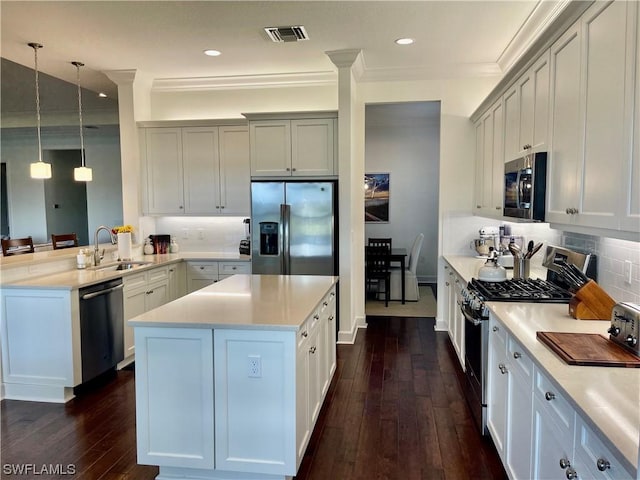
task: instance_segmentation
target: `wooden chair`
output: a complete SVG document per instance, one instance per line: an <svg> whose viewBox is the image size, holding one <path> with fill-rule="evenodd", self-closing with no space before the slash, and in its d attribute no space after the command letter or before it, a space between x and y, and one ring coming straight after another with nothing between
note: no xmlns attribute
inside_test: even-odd
<svg viewBox="0 0 640 480"><path fill-rule="evenodd" d="M385 299L385 307L388 307L388 303L390 299L390 248L387 246L365 246L366 256L366 268L365 272L366 284L366 291L368 292L374 284L375 286L376 299L379 293L384 293ZM384 282L384 290L381 290L382 282Z"/></svg>
<svg viewBox="0 0 640 480"><path fill-rule="evenodd" d="M415 301L419 300L419 287L417 277L417 266L424 239L424 234L420 233L415 238L408 261L408 267L405 271L405 300L410 301ZM402 296L402 279L400 267L391 267L390 271L391 275L390 286L392 300L401 300Z"/></svg>
<svg viewBox="0 0 640 480"><path fill-rule="evenodd" d="M78 246L78 242L76 233L72 233L68 234L58 234L60 235L52 234L51 236L53 248L54 250L59 249L76 247Z"/></svg>
<svg viewBox="0 0 640 480"><path fill-rule="evenodd" d="M4 256L18 255L19 254L34 253L34 248L33 241L31 236L25 238L11 239L1 239L2 252Z"/></svg>

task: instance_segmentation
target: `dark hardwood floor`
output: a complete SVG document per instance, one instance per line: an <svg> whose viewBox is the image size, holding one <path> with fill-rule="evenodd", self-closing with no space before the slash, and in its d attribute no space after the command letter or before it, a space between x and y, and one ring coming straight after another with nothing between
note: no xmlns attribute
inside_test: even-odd
<svg viewBox="0 0 640 480"><path fill-rule="evenodd" d="M472 420L461 390L459 369L447 333L433 331L434 319L369 317L367 329L359 331L355 345L338 345L338 367L296 480L449 479L502 479L506 477L491 441L480 436ZM44 465L73 465L76 475L15 475L15 478L105 480L144 480L156 478L158 468L136 464L134 372L124 369L108 381L82 393L66 405L4 400L1 404L1 442L2 478L12 478L8 469L31 463L39 470Z"/></svg>

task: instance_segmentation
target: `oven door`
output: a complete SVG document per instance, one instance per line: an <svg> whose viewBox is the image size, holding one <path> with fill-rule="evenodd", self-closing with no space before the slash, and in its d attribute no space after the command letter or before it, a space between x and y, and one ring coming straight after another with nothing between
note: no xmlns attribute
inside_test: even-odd
<svg viewBox="0 0 640 480"><path fill-rule="evenodd" d="M462 312L465 317L465 365L466 371L465 394L473 415L483 435L487 434L486 423L486 393L488 334L488 319L475 317L466 304L462 303L461 308Z"/></svg>

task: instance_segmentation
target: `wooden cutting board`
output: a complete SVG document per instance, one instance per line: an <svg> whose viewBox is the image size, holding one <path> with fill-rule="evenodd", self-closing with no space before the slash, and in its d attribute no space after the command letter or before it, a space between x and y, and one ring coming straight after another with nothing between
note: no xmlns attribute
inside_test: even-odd
<svg viewBox="0 0 640 480"><path fill-rule="evenodd" d="M599 334L547 332L538 331L536 337L563 359L567 363L572 365L625 367L636 368L640 367L640 358L609 339Z"/></svg>

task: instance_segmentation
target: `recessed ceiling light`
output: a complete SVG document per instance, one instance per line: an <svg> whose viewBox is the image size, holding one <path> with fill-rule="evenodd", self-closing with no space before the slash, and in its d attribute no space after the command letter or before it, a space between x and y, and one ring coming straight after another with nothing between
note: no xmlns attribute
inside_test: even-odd
<svg viewBox="0 0 640 480"><path fill-rule="evenodd" d="M208 56L217 56L221 55L221 52L217 50L209 49L207 51L206 49L203 53Z"/></svg>
<svg viewBox="0 0 640 480"><path fill-rule="evenodd" d="M411 38L400 38L396 40L395 39L395 43L401 45L409 45L414 43L414 40Z"/></svg>
<svg viewBox="0 0 640 480"><path fill-rule="evenodd" d="M107 96L108 95L102 92L101 92L97 94L99 95L98 96L102 98L106 98Z"/></svg>

